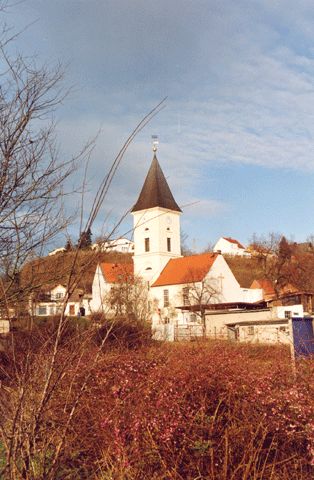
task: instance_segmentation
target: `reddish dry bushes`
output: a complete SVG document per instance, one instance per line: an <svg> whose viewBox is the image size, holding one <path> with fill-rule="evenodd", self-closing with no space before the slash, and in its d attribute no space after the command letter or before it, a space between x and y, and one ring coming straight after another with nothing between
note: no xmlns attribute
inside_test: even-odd
<svg viewBox="0 0 314 480"><path fill-rule="evenodd" d="M240 479L308 479L313 473L311 465L314 444L313 429L314 408L313 395L313 381L310 385L305 375L314 368L308 364L301 365L298 382L294 385L291 373L288 352L279 348L242 347L221 343L170 345L107 358L93 373L93 378L85 404L86 412L81 438L92 446L87 456L100 468L98 478L107 478L146 479ZM79 443L75 448L80 449Z"/></svg>
<svg viewBox="0 0 314 480"><path fill-rule="evenodd" d="M314 407L313 394L313 365L305 361L299 366L297 382L293 381L288 351L277 347L242 346L220 342L189 343L147 347L122 353L106 351L90 370L96 350L90 343L78 359L69 363L66 348L60 355L56 376L61 375L50 401L36 441L48 451L52 452L79 389L87 375L91 374L77 407L58 461L53 478L72 479L81 478L110 479L161 479L265 480L301 480L313 478L312 466L314 441L313 430ZM40 379L44 369L38 361L36 367L32 371L34 391L40 391ZM34 392L31 401L37 402ZM49 454L44 461L49 464Z"/></svg>

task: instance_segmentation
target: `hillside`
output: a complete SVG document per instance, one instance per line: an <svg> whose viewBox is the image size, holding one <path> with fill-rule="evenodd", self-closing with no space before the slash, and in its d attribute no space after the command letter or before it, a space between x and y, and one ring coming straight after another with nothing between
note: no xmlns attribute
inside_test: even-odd
<svg viewBox="0 0 314 480"><path fill-rule="evenodd" d="M131 255L114 252L107 253L103 252L96 252L89 250L81 250L79 251L71 251L36 259L26 264L22 270L20 278L22 288L27 288L31 286L36 289L48 289L58 284L62 284L66 285L71 277L77 283L77 287L82 289L86 292L91 292L92 282L98 262L123 263L131 263L132 259Z"/></svg>
<svg viewBox="0 0 314 480"><path fill-rule="evenodd" d="M224 257L241 287L245 288L249 288L254 280L257 279L263 278L263 271L260 263L258 259L253 257L253 258L238 256L223 255Z"/></svg>

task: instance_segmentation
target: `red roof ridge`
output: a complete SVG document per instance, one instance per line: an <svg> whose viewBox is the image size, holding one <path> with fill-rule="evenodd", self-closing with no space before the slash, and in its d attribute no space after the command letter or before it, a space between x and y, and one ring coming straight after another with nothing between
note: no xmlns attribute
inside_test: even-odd
<svg viewBox="0 0 314 480"><path fill-rule="evenodd" d="M231 243L237 244L239 248L245 249L245 247L237 240L230 237L224 237L222 238L230 242Z"/></svg>

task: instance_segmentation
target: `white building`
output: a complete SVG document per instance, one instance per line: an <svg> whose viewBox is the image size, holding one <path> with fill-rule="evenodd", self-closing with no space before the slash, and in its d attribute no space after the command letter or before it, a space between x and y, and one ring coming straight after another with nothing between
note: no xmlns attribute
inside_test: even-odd
<svg viewBox="0 0 314 480"><path fill-rule="evenodd" d="M218 252L222 254L232 255L249 256L250 256L250 253L246 251L245 247L237 240L229 237L221 237L216 243L213 249L214 252Z"/></svg>
<svg viewBox="0 0 314 480"><path fill-rule="evenodd" d="M126 238L120 237L122 238L95 243L91 246L92 249L96 251L107 252L111 252L113 251L123 253L133 253L134 251L134 242Z"/></svg>
<svg viewBox="0 0 314 480"><path fill-rule="evenodd" d="M76 316L80 315L82 316L89 315L91 312L90 308L91 296L85 293L82 289L76 288L67 299L67 294L68 290L66 286L61 284L56 285L56 286L41 292L31 298L30 301L29 313L33 316L52 316L60 314L64 310L65 315L70 316Z"/></svg>

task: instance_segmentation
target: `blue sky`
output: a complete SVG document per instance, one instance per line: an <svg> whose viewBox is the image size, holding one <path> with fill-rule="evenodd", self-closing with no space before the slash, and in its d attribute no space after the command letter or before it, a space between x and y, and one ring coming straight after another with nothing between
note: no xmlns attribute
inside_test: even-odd
<svg viewBox="0 0 314 480"><path fill-rule="evenodd" d="M312 206L314 202L314 4L308 0L111 0L26 0L11 7L6 15L6 21L18 30L30 25L18 39L16 47L27 55L37 54L38 61L52 64L60 60L65 67L65 86L73 86L72 90L56 114L59 146L62 156L74 153L101 129L88 172L88 192L86 196L86 214L101 176L105 174L115 153L141 117L164 97L168 95L167 106L135 140L124 158L109 195L93 229L94 236L114 223L136 200L151 161L151 134L158 134L160 142L158 157L177 202L182 205L198 202L183 211L182 226L190 244L199 250L223 236L231 236L247 244L254 233L259 235L277 231L299 242L314 233ZM74 195L67 200L70 211L78 203ZM121 235L132 225L127 220L120 229ZM74 183L81 184L82 169L77 172Z"/></svg>

